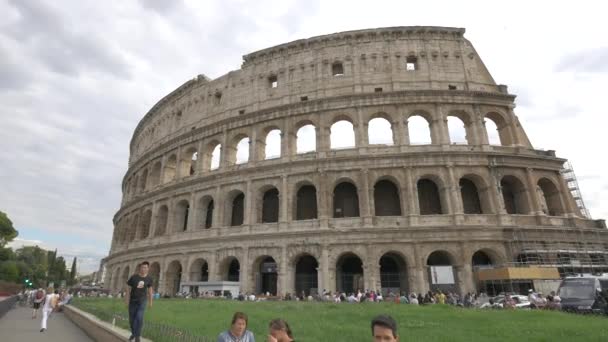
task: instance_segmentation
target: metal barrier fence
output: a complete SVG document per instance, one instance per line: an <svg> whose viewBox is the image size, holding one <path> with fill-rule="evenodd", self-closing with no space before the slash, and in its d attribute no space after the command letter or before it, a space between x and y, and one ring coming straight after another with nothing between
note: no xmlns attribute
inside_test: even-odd
<svg viewBox="0 0 608 342"><path fill-rule="evenodd" d="M0 318L4 316L10 309L14 308L18 300L18 296L13 296L0 301Z"/></svg>
<svg viewBox="0 0 608 342"><path fill-rule="evenodd" d="M142 336L156 342L215 342L216 339L204 336L201 336L187 330L164 324L153 322L145 321L143 327ZM94 315L101 320L111 323L122 328L129 329L129 317L122 314L113 313L97 309L93 307L81 304L76 307Z"/></svg>

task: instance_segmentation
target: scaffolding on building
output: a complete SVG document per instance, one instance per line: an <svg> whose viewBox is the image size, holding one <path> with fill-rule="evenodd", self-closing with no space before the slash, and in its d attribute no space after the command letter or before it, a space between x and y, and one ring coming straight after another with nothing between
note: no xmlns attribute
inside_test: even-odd
<svg viewBox="0 0 608 342"><path fill-rule="evenodd" d="M585 205L583 200L578 182L571 163L568 161L565 162L561 171L560 172L565 180L566 184L574 199L579 209L581 214L586 218L591 219L591 215Z"/></svg>
<svg viewBox="0 0 608 342"><path fill-rule="evenodd" d="M566 277L588 275L599 275L608 273L608 231L604 228L570 228L546 226L541 227L510 228L505 230L505 238L507 253L507 262L502 265L488 265L476 266L478 289L493 295L509 292L513 293L526 294L530 288L547 294L551 291L556 290L561 280Z"/></svg>

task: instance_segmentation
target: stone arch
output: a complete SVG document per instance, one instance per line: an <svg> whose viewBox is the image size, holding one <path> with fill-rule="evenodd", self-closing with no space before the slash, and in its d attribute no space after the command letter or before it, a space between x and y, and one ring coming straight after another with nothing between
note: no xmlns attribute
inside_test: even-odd
<svg viewBox="0 0 608 342"><path fill-rule="evenodd" d="M428 112L423 110L418 110L410 113L406 119L405 123L407 127L408 136L407 138L411 145L437 144L435 140L431 130L431 124L433 121L432 115Z"/></svg>
<svg viewBox="0 0 608 342"><path fill-rule="evenodd" d="M356 185L352 182L344 180L338 183L333 190L333 218L350 217L360 217L359 208L358 191Z"/></svg>
<svg viewBox="0 0 608 342"><path fill-rule="evenodd" d="M508 214L526 214L530 213L530 207L524 183L517 177L512 175L506 175L501 179L500 186L504 204L505 210Z"/></svg>
<svg viewBox="0 0 608 342"><path fill-rule="evenodd" d="M312 255L308 253L301 253L295 258L294 265L295 265L294 270L295 274L294 281L294 287L297 296L308 296L314 293L319 293L318 288L318 272L319 264L316 258Z"/></svg>
<svg viewBox="0 0 608 342"><path fill-rule="evenodd" d="M203 171L212 171L218 169L220 165L222 157L222 146L219 140L214 139L206 144L202 156L202 167Z"/></svg>
<svg viewBox="0 0 608 342"><path fill-rule="evenodd" d="M250 147L251 141L249 137L243 134L240 134L235 137L233 141L233 145L229 149L229 153L227 159L230 164L244 164L249 162L250 158Z"/></svg>
<svg viewBox="0 0 608 342"><path fill-rule="evenodd" d="M204 195L199 200L199 207L201 211L202 227L206 229L213 227L213 214L215 209L215 205L213 197L209 195Z"/></svg>
<svg viewBox="0 0 608 342"><path fill-rule="evenodd" d="M129 279L131 275L130 267L127 264L122 270L120 281L121 288L126 288L127 286L127 284L126 284Z"/></svg>
<svg viewBox="0 0 608 342"><path fill-rule="evenodd" d="M275 223L279 221L279 213L280 205L279 192L277 188L273 186L269 186L271 187L266 187L261 190L261 199L262 205L260 219L260 223Z"/></svg>
<svg viewBox="0 0 608 342"><path fill-rule="evenodd" d="M158 292L159 291L160 271L161 273L160 264L157 262L152 262L150 265L149 274L152 279L154 291Z"/></svg>
<svg viewBox="0 0 608 342"><path fill-rule="evenodd" d="M159 185L161 181L160 176L161 178L161 173L162 165L161 161L157 161L153 166L150 175L150 182L152 186L157 186Z"/></svg>
<svg viewBox="0 0 608 342"><path fill-rule="evenodd" d="M392 181L388 179L379 179L374 185L374 198L375 216L402 216L400 193L399 195L399 187Z"/></svg>
<svg viewBox="0 0 608 342"><path fill-rule="evenodd" d="M560 192L554 182L548 178L544 177L537 182L539 195L540 205L543 211L546 215L553 216L561 216L565 213L564 207L562 201L562 196Z"/></svg>
<svg viewBox="0 0 608 342"><path fill-rule="evenodd" d="M471 144L470 139L470 133L468 129L468 125L459 116L453 115L447 115L447 123L450 143L455 144Z"/></svg>
<svg viewBox="0 0 608 342"><path fill-rule="evenodd" d="M469 173L464 175L460 178L459 182L461 197L463 205L463 211L465 214L470 213L490 214L495 212L494 205L495 198L494 200L488 184L485 178L477 174ZM479 201L479 206L476 205L475 192ZM469 181L464 183L463 180Z"/></svg>
<svg viewBox="0 0 608 342"><path fill-rule="evenodd" d="M155 231L155 236L162 236L166 234L169 214L168 206L167 205L163 205L158 209L157 218L157 225Z"/></svg>
<svg viewBox="0 0 608 342"><path fill-rule="evenodd" d="M144 169L142 172L140 179L139 190L140 193L142 193L147 190L148 174L148 169Z"/></svg>
<svg viewBox="0 0 608 342"><path fill-rule="evenodd" d="M271 126L264 129L264 140L258 141L258 153L263 160L280 158L282 154L281 148L283 132L276 126Z"/></svg>
<svg viewBox="0 0 608 342"><path fill-rule="evenodd" d="M471 264L473 269L482 268L486 268L499 265L502 263L502 259L500 255L495 251L491 249L487 248L482 248L476 250L471 256Z"/></svg>
<svg viewBox="0 0 608 342"><path fill-rule="evenodd" d="M164 176L163 183L167 183L172 181L176 179L177 157L175 154L171 154L167 159L164 168Z"/></svg>
<svg viewBox="0 0 608 342"><path fill-rule="evenodd" d="M190 204L188 200L183 199L176 203L175 212L175 216L174 218L175 226L173 230L175 232L182 232L186 231L188 227L188 223L190 208Z"/></svg>
<svg viewBox="0 0 608 342"><path fill-rule="evenodd" d="M419 179L416 184L419 205L420 215L437 215L446 214L445 210L447 207L437 184L438 178L431 176L426 176Z"/></svg>
<svg viewBox="0 0 608 342"><path fill-rule="evenodd" d="M383 293L387 294L391 292L395 294L407 294L409 291L406 259L401 252L389 251L381 256L379 260L380 272L381 288Z"/></svg>
<svg viewBox="0 0 608 342"><path fill-rule="evenodd" d="M500 141L500 145L505 146L509 146L514 144L511 135L511 129L507 119L506 119L504 115L498 112L490 112L485 114L484 119L484 124L489 120L493 123L497 130L498 134L498 138ZM486 132L488 139L488 141L496 143L495 134L491 134L486 128Z"/></svg>
<svg viewBox="0 0 608 342"><path fill-rule="evenodd" d="M189 270L189 277L190 281L200 281L205 282L209 281L209 265L206 259L202 258L197 258L191 263Z"/></svg>
<svg viewBox="0 0 608 342"><path fill-rule="evenodd" d="M369 120L367 124L368 130L367 132L368 136L368 143L371 145L377 144L388 145L395 145L395 140L392 126L391 121L381 116L377 116Z"/></svg>
<svg viewBox="0 0 608 342"><path fill-rule="evenodd" d="M221 280L226 281L233 281L237 282L240 281L240 263L238 259L234 256L228 256L222 260L219 264L219 273Z"/></svg>
<svg viewBox="0 0 608 342"><path fill-rule="evenodd" d="M316 145L317 137L317 127L312 121L308 120L304 120L299 122L296 126L295 144L296 148L296 153L298 154L316 151L317 147Z"/></svg>
<svg viewBox="0 0 608 342"><path fill-rule="evenodd" d="M136 239L141 240L141 239L145 239L149 236L151 220L152 216L152 212L150 209L146 210L145 210L140 221L139 227Z"/></svg>
<svg viewBox="0 0 608 342"><path fill-rule="evenodd" d="M358 289L363 291L365 289L364 280L363 260L356 254L351 252L346 252L339 256L336 262L336 290L341 293L343 292L347 294L352 293L356 293Z"/></svg>
<svg viewBox="0 0 608 342"><path fill-rule="evenodd" d="M121 278L120 267L116 267L113 271L111 287L111 290L114 292L118 292L122 290L121 283Z"/></svg>
<svg viewBox="0 0 608 342"><path fill-rule="evenodd" d="M318 218L317 201L317 191L315 185L310 182L302 182L296 186L296 198L294 208L294 220L303 220L316 219Z"/></svg>
<svg viewBox="0 0 608 342"><path fill-rule="evenodd" d="M430 290L435 291L440 290L445 293L450 292L458 292L458 285L457 273L453 267L458 264L456 258L449 252L445 250L435 250L428 255L426 259L428 278Z"/></svg>
<svg viewBox="0 0 608 342"><path fill-rule="evenodd" d="M243 192L239 190L231 190L227 195L225 203L225 219L227 220L226 225L229 226L239 226L243 224L244 220L245 196Z"/></svg>
<svg viewBox="0 0 608 342"><path fill-rule="evenodd" d="M273 296L278 294L278 264L272 256L268 255L261 255L255 259L252 265L252 276L255 286L255 293L262 294L270 293Z"/></svg>
<svg viewBox="0 0 608 342"><path fill-rule="evenodd" d="M197 149L193 146L189 146L182 154L180 161L180 175L183 177L191 176L195 174L197 170L197 164L199 155Z"/></svg>
<svg viewBox="0 0 608 342"><path fill-rule="evenodd" d="M181 262L178 260L174 260L169 263L165 272L165 282L166 284L165 289L165 293L171 296L175 296L180 290L180 286L182 279L182 274L183 270Z"/></svg>
<svg viewBox="0 0 608 342"><path fill-rule="evenodd" d="M340 115L335 118L330 128L330 149L344 149L353 148L357 146L356 136L354 127L352 119L345 115Z"/></svg>

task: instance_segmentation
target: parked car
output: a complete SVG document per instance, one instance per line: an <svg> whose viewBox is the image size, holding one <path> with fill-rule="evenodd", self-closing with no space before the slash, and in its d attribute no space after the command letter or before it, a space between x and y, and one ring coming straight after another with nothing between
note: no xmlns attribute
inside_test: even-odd
<svg viewBox="0 0 608 342"><path fill-rule="evenodd" d="M561 310L566 311L584 313L608 314L608 276L594 276L593 275L578 277L570 277L566 278L561 282L558 293L561 299Z"/></svg>

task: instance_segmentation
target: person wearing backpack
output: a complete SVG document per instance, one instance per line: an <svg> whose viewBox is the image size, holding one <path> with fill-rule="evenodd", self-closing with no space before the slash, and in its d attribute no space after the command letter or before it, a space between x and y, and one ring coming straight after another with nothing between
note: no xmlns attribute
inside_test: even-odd
<svg viewBox="0 0 608 342"><path fill-rule="evenodd" d="M38 310L39 309L41 304L44 300L46 294L42 288L40 288L34 293L33 300L33 310L32 319L36 319Z"/></svg>

